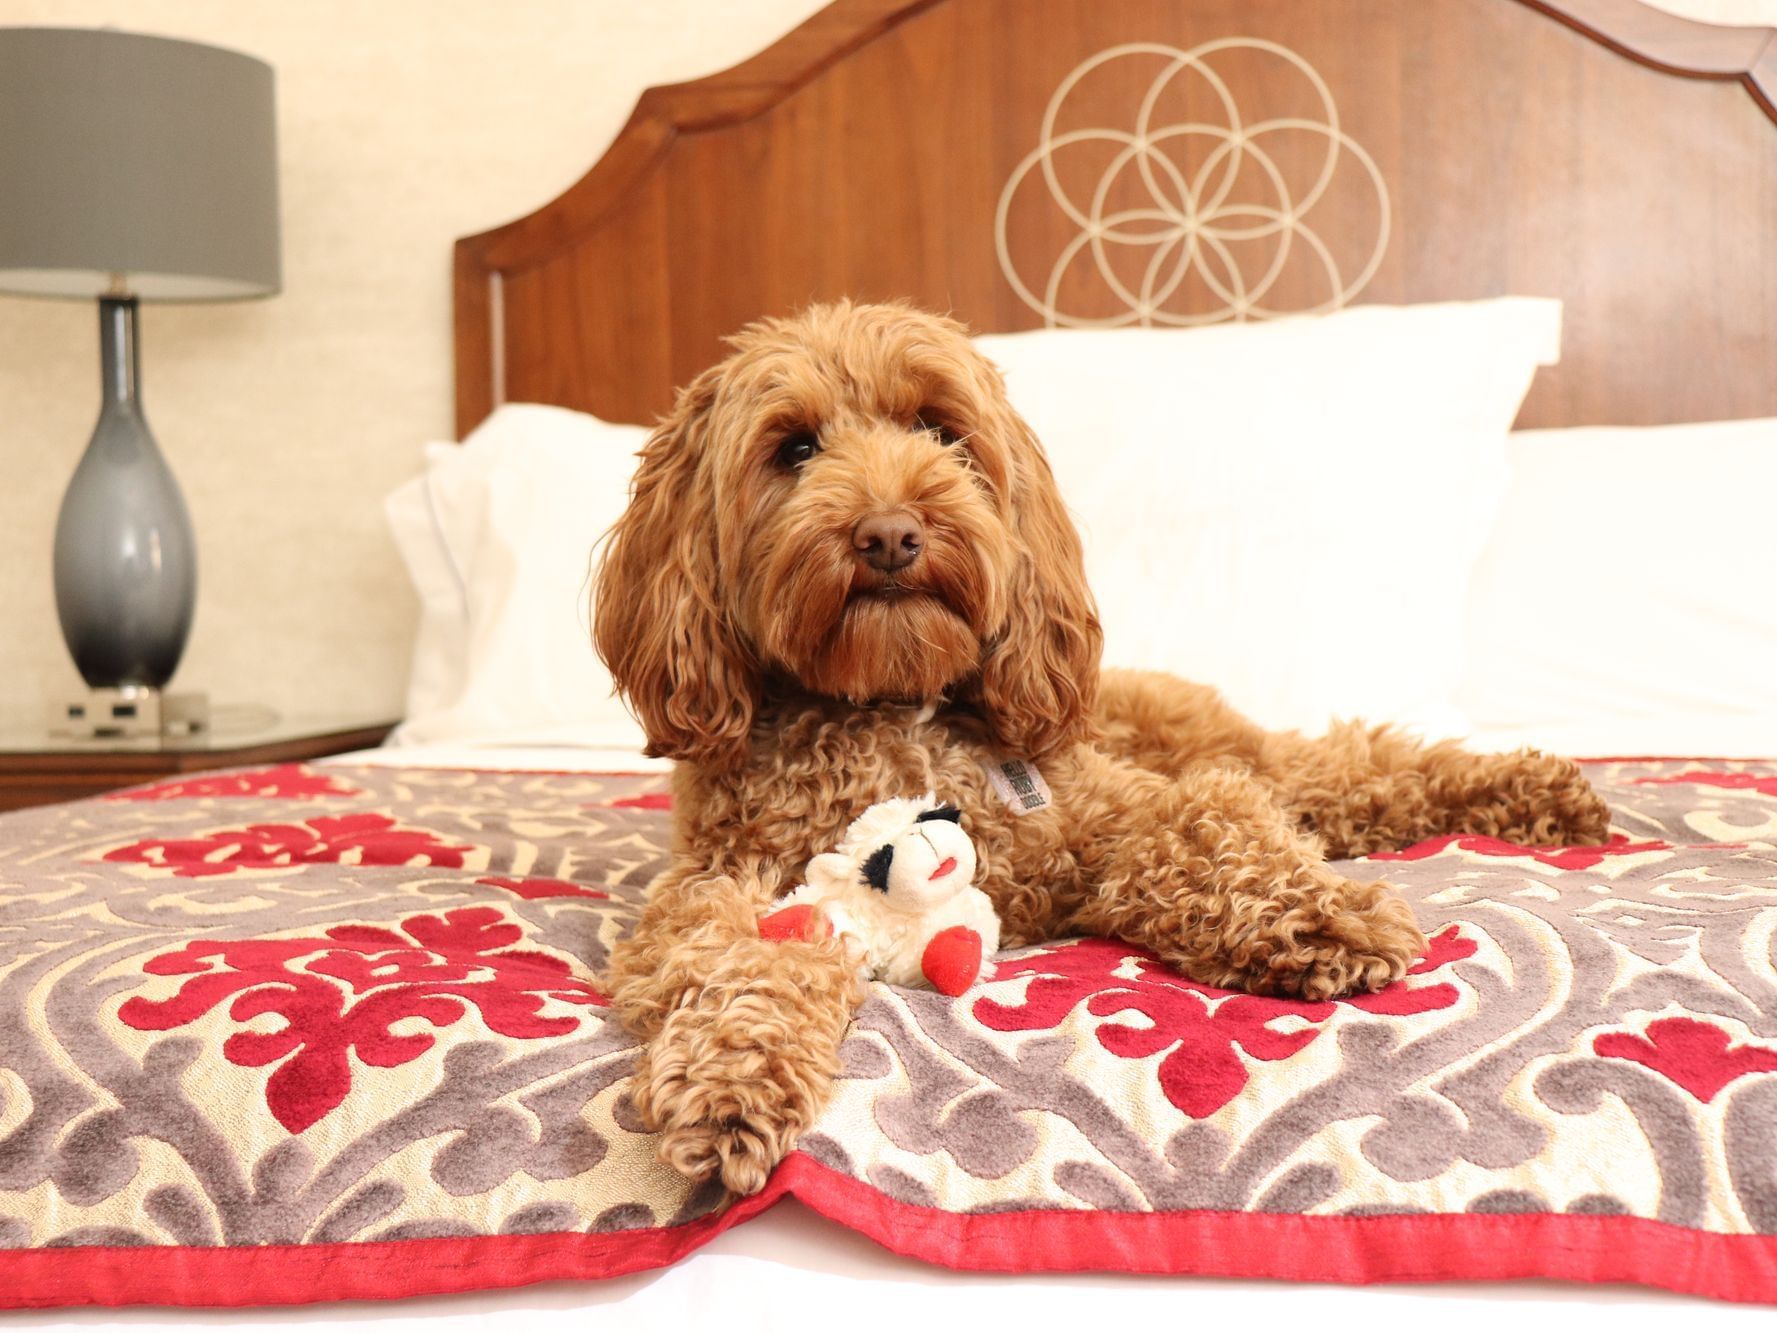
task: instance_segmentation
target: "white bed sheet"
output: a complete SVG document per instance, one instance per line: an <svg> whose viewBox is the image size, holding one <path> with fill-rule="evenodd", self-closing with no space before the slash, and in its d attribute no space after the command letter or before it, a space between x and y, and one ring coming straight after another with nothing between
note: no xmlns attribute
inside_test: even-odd
<svg viewBox="0 0 1777 1333"><path fill-rule="evenodd" d="M1678 758L1772 758L1757 719L1729 714L1705 715L1694 712L1639 719L1636 726L1557 723L1506 728L1454 730L1472 748L1484 751L1508 751L1527 746L1583 758L1658 756ZM491 740L481 743L459 742L376 748L335 756L325 762L400 767L436 767L520 771L607 773L670 773L672 761L644 756L637 750L557 744L509 744Z"/></svg>
<svg viewBox="0 0 1777 1333"><path fill-rule="evenodd" d="M1666 717L1650 716L1619 719L1610 726L1555 722L1515 727L1473 728L1464 739L1465 744L1480 751L1509 751L1527 746L1584 759L1642 757L1746 759L1774 759L1772 720L1748 714L1706 714L1693 710Z"/></svg>
<svg viewBox="0 0 1777 1333"><path fill-rule="evenodd" d="M419 745L379 747L333 756L323 762L398 768L411 767L463 768L502 771L601 773L670 773L671 760L647 757L636 750L566 745L510 744L492 741L484 743L452 742Z"/></svg>

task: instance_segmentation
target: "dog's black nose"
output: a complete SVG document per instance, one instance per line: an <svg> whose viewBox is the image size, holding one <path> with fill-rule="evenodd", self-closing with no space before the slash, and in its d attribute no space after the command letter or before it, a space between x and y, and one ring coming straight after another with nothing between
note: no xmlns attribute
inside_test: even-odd
<svg viewBox="0 0 1777 1333"><path fill-rule="evenodd" d="M925 541L925 533L917 518L904 509L865 518L853 530L853 545L861 559L879 572L890 573L904 569L918 559Z"/></svg>

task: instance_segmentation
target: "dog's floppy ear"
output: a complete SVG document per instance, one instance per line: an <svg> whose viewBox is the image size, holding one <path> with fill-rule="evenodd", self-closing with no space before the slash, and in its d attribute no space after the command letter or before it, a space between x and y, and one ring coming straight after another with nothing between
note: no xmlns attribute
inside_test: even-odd
<svg viewBox="0 0 1777 1333"><path fill-rule="evenodd" d="M595 646L648 736L647 754L722 766L743 758L760 686L757 668L722 613L712 487L701 460L718 371L709 371L689 385L643 446L627 509L610 532L595 584L593 616Z"/></svg>
<svg viewBox="0 0 1777 1333"><path fill-rule="evenodd" d="M1081 543L1063 505L1047 459L1032 431L1007 407L1018 460L1013 535L1019 547L1005 624L982 666L978 700L999 743L1009 755L1033 759L1096 734L1094 715L1103 638L1096 608L1085 577Z"/></svg>

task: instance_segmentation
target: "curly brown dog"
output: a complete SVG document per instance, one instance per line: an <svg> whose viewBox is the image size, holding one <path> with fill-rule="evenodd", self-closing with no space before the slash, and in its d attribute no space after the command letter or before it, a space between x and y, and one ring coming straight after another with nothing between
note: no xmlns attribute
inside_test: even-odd
<svg viewBox="0 0 1777 1333"><path fill-rule="evenodd" d="M1099 672L1101 636L1075 533L1039 443L1009 404L999 375L956 323L902 306L835 304L744 329L728 360L694 379L643 448L629 508L614 530L597 579L595 642L659 754L675 758L675 849L634 934L614 950L608 982L621 1021L648 1043L632 1078L633 1101L672 1167L752 1193L825 1103L860 985L838 942L760 940L757 918L871 802L931 790L962 809L1009 947L1077 933L1112 935L1146 947L1201 983L1317 999L1376 989L1401 976L1425 943L1408 906L1384 884L1349 880L1325 862L1448 832L1475 832L1538 845L1603 841L1608 813L1572 762L1539 754L1482 755L1351 724L1318 739L1260 730L1206 688L1160 674ZM1053 802L1020 815L996 791L985 766L1008 757L1035 762Z"/></svg>

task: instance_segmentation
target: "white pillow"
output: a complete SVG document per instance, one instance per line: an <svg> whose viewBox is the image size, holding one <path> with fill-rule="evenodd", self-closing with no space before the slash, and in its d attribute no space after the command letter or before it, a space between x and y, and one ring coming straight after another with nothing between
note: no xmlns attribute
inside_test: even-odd
<svg viewBox="0 0 1777 1333"><path fill-rule="evenodd" d="M1085 544L1088 572L1106 628L1106 663L1170 670L1215 686L1264 725L1320 731L1335 716L1399 721L1437 735L1466 728L1452 700L1461 670L1464 594L1505 486L1505 438L1538 365L1559 359L1560 302L1543 298L1511 298L1405 307L1362 306L1323 316L1188 329L1056 330L979 337L976 344L1005 371L1012 401L1042 439Z"/></svg>
<svg viewBox="0 0 1777 1333"><path fill-rule="evenodd" d="M1459 698L1485 744L1534 744L1581 755L1777 756L1777 594L1769 541L1777 482L1777 419L1644 428L1594 428L1524 432L1510 439L1511 481L1501 515L1478 568L1468 621L1470 655Z"/></svg>
<svg viewBox="0 0 1777 1333"><path fill-rule="evenodd" d="M467 613L464 584L439 523L430 470L399 486L384 499L385 518L419 599L420 615L413 648L405 714L408 718L431 715L459 694L467 664ZM457 446L427 445L426 462L434 462L434 451ZM398 727L392 740L402 734Z"/></svg>
<svg viewBox="0 0 1777 1333"><path fill-rule="evenodd" d="M427 471L390 494L385 511L422 602L405 720L389 743L415 745L467 741L508 744L561 743L640 750L643 732L615 696L611 679L592 648L589 627L589 577L595 545L622 512L645 430L546 405L515 404L501 407L460 445L429 445Z"/></svg>

